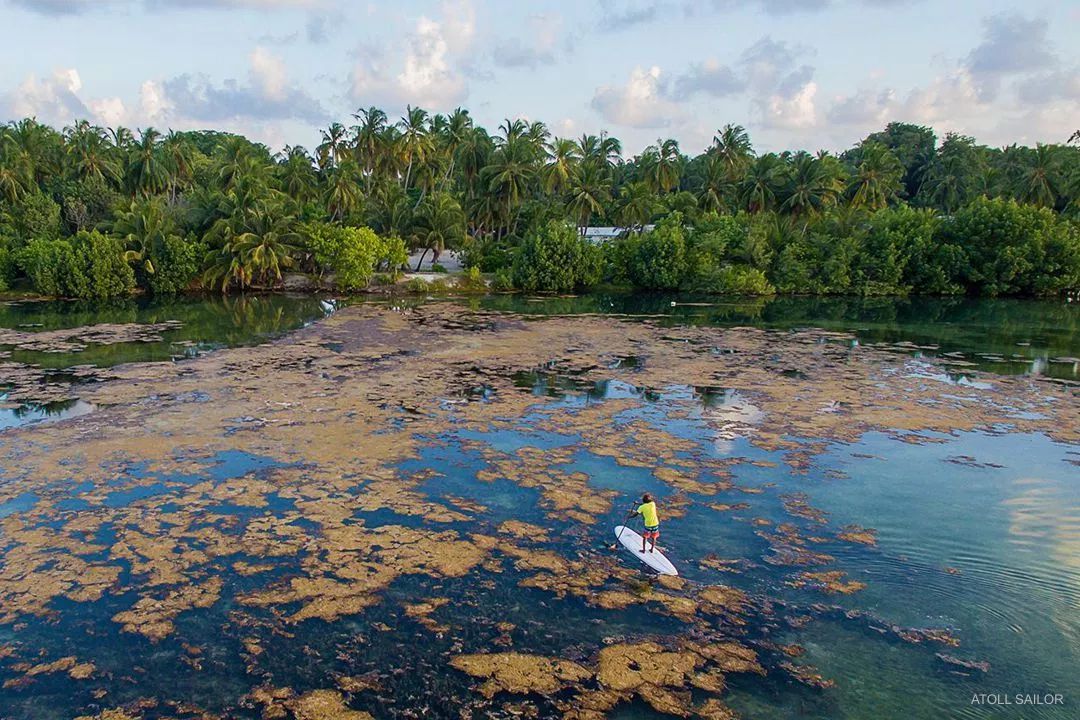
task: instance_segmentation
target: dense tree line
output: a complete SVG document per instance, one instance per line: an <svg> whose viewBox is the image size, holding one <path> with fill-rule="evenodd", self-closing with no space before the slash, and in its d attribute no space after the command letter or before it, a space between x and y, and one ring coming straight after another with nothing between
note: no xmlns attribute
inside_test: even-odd
<svg viewBox="0 0 1080 720"><path fill-rule="evenodd" d="M294 145L277 154L238 135L210 131L158 133L78 123L58 131L29 118L0 127L0 287L22 280L45 294L107 298L140 288L159 294L199 287L223 290L276 286L287 268L319 275L333 273L340 288L362 288L380 271L391 276L404 266L407 247L438 254L445 248L463 249L468 264L495 275L496 285L533 290L566 290L607 283L647 288L743 293L815 293L1050 294L1080 286L1080 149L1067 144L990 148L953 133L939 141L931 128L894 122L843 153L757 153L742 127L725 125L702 154L687 157L674 140L659 140L634 158L623 158L620 141L606 134L559 139L542 123L507 119L493 134L474 123L466 110L433 115L414 107L395 123L376 107L358 111L352 125L332 124L313 153ZM583 240L579 231L598 225L616 225L629 231L601 248Z"/></svg>

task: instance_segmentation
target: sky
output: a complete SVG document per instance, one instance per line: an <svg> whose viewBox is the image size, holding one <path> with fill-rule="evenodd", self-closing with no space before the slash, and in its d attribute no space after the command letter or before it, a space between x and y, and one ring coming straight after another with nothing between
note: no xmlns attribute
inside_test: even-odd
<svg viewBox="0 0 1080 720"><path fill-rule="evenodd" d="M321 129L335 121L352 126L357 108L378 105L396 119L409 104L444 113L461 105L492 132L507 118L543 120L558 137L608 131L633 155L660 138L676 138L685 152L695 154L707 147L719 128L728 123L746 126L757 150L843 150L893 120L932 125L940 135L955 130L994 146L1065 141L1080 125L1080 0L587 0L559 1L467 0L370 2L353 0L0 0L0 122L32 115L59 128L81 118L106 126L230 130L279 149L287 145L317 146Z"/></svg>

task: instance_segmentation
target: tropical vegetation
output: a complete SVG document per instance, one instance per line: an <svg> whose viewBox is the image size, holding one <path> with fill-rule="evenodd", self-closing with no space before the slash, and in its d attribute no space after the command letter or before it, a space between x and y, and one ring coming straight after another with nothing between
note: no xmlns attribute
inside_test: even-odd
<svg viewBox="0 0 1080 720"><path fill-rule="evenodd" d="M687 156L675 140L661 138L635 156L625 157L618 139L605 133L556 138L542 122L508 119L492 132L475 123L466 109L438 115L411 106L396 123L377 107L359 110L349 124L333 123L313 150L291 145L275 155L267 147L227 132L106 129L82 120L59 131L30 118L0 126L0 288L21 284L51 296L112 297L140 290L161 295L199 288L225 292L281 286L289 271L306 273L343 290L361 290L377 277L392 280L405 266L409 248L436 264L447 248L463 253L473 287L486 272L495 286L533 291L573 291L603 283L648 289L735 293L1046 295L1080 288L1080 147L1072 143L991 148L952 132L941 139L929 127L893 122L843 153L757 152L744 128L726 124L702 153ZM625 229L604 242L591 239L588 229L600 225Z"/></svg>

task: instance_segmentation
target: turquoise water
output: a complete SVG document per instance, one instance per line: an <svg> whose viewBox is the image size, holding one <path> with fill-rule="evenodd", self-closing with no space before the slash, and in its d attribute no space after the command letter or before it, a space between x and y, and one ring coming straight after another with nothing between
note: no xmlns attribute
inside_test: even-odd
<svg viewBox="0 0 1080 720"><path fill-rule="evenodd" d="M967 432L937 437L944 442L913 445L871 432L854 443L833 443L800 475L783 463L784 453L763 451L740 439L717 442L706 415L739 396L677 387L647 394L621 381L584 386L575 378L539 371L514 378L536 405L510 429L480 431L449 425L399 468L403 473L436 471L419 489L433 499L468 498L487 507L477 520L439 525L464 532L490 532L504 520L523 520L550 528L561 556L610 558L608 530L641 491L655 492L666 503L675 491L644 469L623 467L584 448L576 435L537 429L538 421L622 397L642 400L617 420L639 419L694 442L702 456L715 461L739 456L762 464L731 467L738 488L711 496L687 495L684 516L665 518L661 544L689 581L733 585L751 594L758 610L744 631L748 642L798 644L806 651L796 662L812 665L836 686L822 691L795 682L778 670L765 677L729 675L725 701L747 718L1075 718L1080 709L1080 449L1038 435ZM682 621L636 606L614 612L592 608L578 598L518 586L523 575L506 562L500 573L481 567L459 579L406 574L393 582L378 605L331 623L311 619L281 634L270 611L251 611L263 624L245 627L234 620L235 597L300 571L301 559L283 558L270 576L244 577L219 567L227 586L213 607L181 613L175 634L156 644L116 630L111 615L132 605L131 591L88 603L59 602L59 620L0 626L0 645L14 642L96 662L102 679L76 684L63 675L42 675L27 687L0 688L0 718L63 718L148 697L192 703L229 717L258 718L258 710L239 701L256 681L303 690L328 687L335 675L379 674L382 690L353 697L350 705L382 717L459 717L449 698L474 701L470 679L446 667L448 653L491 651L499 622L511 622L515 650L567 657L616 637L680 633ZM671 305L668 299L650 299L645 306L612 303L605 311L661 314L670 321L782 327L818 326L855 333L861 343L887 343L911 355L956 353L990 371L1044 373L1070 381L1067 363L1050 360L1080 355L1076 307L1015 301L903 301L889 308L881 301L830 303L790 300L730 312L724 305ZM476 444L504 454L526 447L575 448L568 470L586 472L591 486L619 494L610 512L593 526L551 519L538 489L476 478L487 463ZM126 469L107 496L106 507L156 506L168 510L180 490L200 480L269 476L279 465L271 458L223 452L184 476L154 476L135 466ZM760 533L765 523L789 522L826 540L812 549L835 555L834 567L867 586L853 595L829 595L788 585L795 568L770 564L771 549ZM215 338L215 323L189 325L187 340L202 349L259 340L303 324L325 310L305 304L269 313L285 320L247 325ZM597 311L598 298L530 302L493 297L480 305L540 313ZM431 616L453 629L437 637L401 615L401 605L434 595L453 599ZM900 632L913 628L946 628L961 641L959 647L903 640ZM876 547L834 541L835 532L849 523L876 529ZM367 526L423 524L423 518L357 508ZM825 513L824 524L788 514L783 504L796 496ZM31 511L39 499L26 493L0 505L0 519ZM662 718L640 700L618 706L611 718ZM697 564L708 555L740 561L738 573L726 573ZM205 509L225 516L249 518L253 509L224 503ZM172 335L147 352L164 359L182 347ZM1017 696L1061 696L1061 704L1019 706ZM266 650L256 661L244 659L244 641L255 636ZM280 515L296 510L293 501L275 497L265 512ZM85 510L78 497L93 488L73 486L65 512ZM201 670L190 663L184 643L202 647ZM144 717L174 717L165 703L144 711ZM974 701L988 694L1014 703L1006 706ZM718 502L746 506L720 513L707 506ZM18 675L0 661L0 682ZM90 696L93 687L107 689L107 703ZM761 651L770 669L783 658ZM140 321L172 316L162 308ZM0 484L18 472L0 467ZM1012 348L1022 359L999 362ZM78 324L98 322L92 314L79 316ZM38 320L49 321L44 306L36 307ZM939 655L986 668L962 667ZM47 432L47 411L35 432ZM209 315L226 323L218 305ZM50 358L60 368L71 358Z"/></svg>

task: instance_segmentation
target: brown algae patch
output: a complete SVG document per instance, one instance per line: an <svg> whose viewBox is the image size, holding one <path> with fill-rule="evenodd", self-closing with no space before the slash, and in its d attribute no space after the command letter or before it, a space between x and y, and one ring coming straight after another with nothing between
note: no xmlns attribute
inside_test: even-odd
<svg viewBox="0 0 1080 720"><path fill-rule="evenodd" d="M389 601L411 618L409 630L434 642L475 609L455 613L439 583L504 572L505 581L544 593L550 604L571 597L598 613L634 607L672 625L671 642L638 637L567 653L573 660L527 654L528 624L499 617L494 644L508 643L515 624L516 658L505 671L487 652L458 653L453 657L488 657L464 670L492 688L507 686L506 694L549 694L568 717L595 718L634 695L666 714L729 718L721 700L690 697L691 692L720 695L724 673L763 671L762 661L736 640L692 643L686 638L719 632L739 637L770 602L722 585L643 583L640 568L591 546L618 498L574 465L581 452L651 476L670 490L670 519L684 512L717 512L739 522L749 506L720 493L766 494L769 486L739 487L731 471L746 458L722 457L736 438L785 455L781 472L804 471L833 440L852 442L874 429L906 442L936 441L948 433L1003 426L1069 443L1080 441L1075 390L1029 377L995 377L977 387L946 385L912 372L908 359L880 348L844 345L825 332L680 327L580 316L535 320L434 303L401 311L374 306L354 306L271 344L222 351L177 363L137 363L108 369L109 380L80 388L99 411L48 426L12 428L0 437L0 504L31 492L36 504L0 519L0 624L63 622L66 601L90 605L128 593L136 596L112 616L117 626L145 644L175 634L178 617L234 601L281 638L306 619L331 623ZM459 445L484 463L474 479L535 489L539 519L492 522L487 499L436 495L426 485L434 473L401 470L455 430L553 433L566 441L555 447L522 446L504 450L470 438ZM793 568L790 580L806 591L853 592L859 584L834 570L820 543L875 544L875 531L860 527L829 528L827 517L803 496L785 497L790 521L755 529L770 546L764 562ZM637 395L582 403L554 403L514 384L514 376L541 368L573 376L581 386L621 380ZM260 690L265 717L351 717L347 701L329 680L296 691ZM244 453L274 466L219 480L208 480L208 468L223 452ZM665 417L693 421L718 453L653 421ZM122 336L128 330L93 335L17 339L55 347ZM699 565L712 572L749 571L751 558L702 558ZM243 651L257 694L269 644L262 640L259 653ZM403 599L395 583L409 577L433 584ZM555 691L533 678L557 662ZM707 408L690 388L721 388ZM483 400L464 400L479 383L488 388ZM50 657L39 648L19 648L20 657ZM910 643L940 640L906 630ZM801 372L793 378L774 371L778 363ZM611 360L619 357L641 358L633 368ZM481 601L488 581L471 584ZM791 666L809 682L814 672Z"/></svg>
<svg viewBox="0 0 1080 720"><path fill-rule="evenodd" d="M505 653L464 655L455 656L450 662L451 666L475 677L488 678L478 689L489 699L499 692L551 694L571 684L591 677L593 673L580 665L567 660L511 652Z"/></svg>
<svg viewBox="0 0 1080 720"><path fill-rule="evenodd" d="M23 674L19 677L10 679L4 682L3 688L26 686L35 676L58 673L66 673L71 679L82 680L92 677L96 671L96 666L91 662L81 662L74 656L67 656L51 662L32 665L28 663L16 663L10 668Z"/></svg>
<svg viewBox="0 0 1080 720"><path fill-rule="evenodd" d="M822 572L800 572L786 583L790 586L798 589L807 588L833 594L852 594L866 588L866 583L846 579L846 574L841 571L824 571Z"/></svg>
<svg viewBox="0 0 1080 720"><path fill-rule="evenodd" d="M500 693L535 694L550 697L559 694L555 704L570 718L601 718L618 704L638 696L660 713L688 717L695 712L691 688L719 696L725 689L725 673L763 672L754 651L730 641L701 645L688 642L671 649L652 641L611 645L600 650L593 662L587 665L569 660L513 652L458 655L450 659L451 666L483 681L478 690L491 699ZM717 713L724 704L714 696L709 706Z"/></svg>
<svg viewBox="0 0 1080 720"><path fill-rule="evenodd" d="M452 531L440 532L414 529L402 526L385 526L369 529L360 524L335 526L324 530L323 550L306 558L304 576L293 578L281 587L255 592L240 599L243 604L264 607L301 603L301 607L287 618L295 622L311 618L319 618L329 621L358 612L381 601L376 593L404 574L423 574L438 577L459 577L466 574L484 559L488 551L483 537L467 539Z"/></svg>

